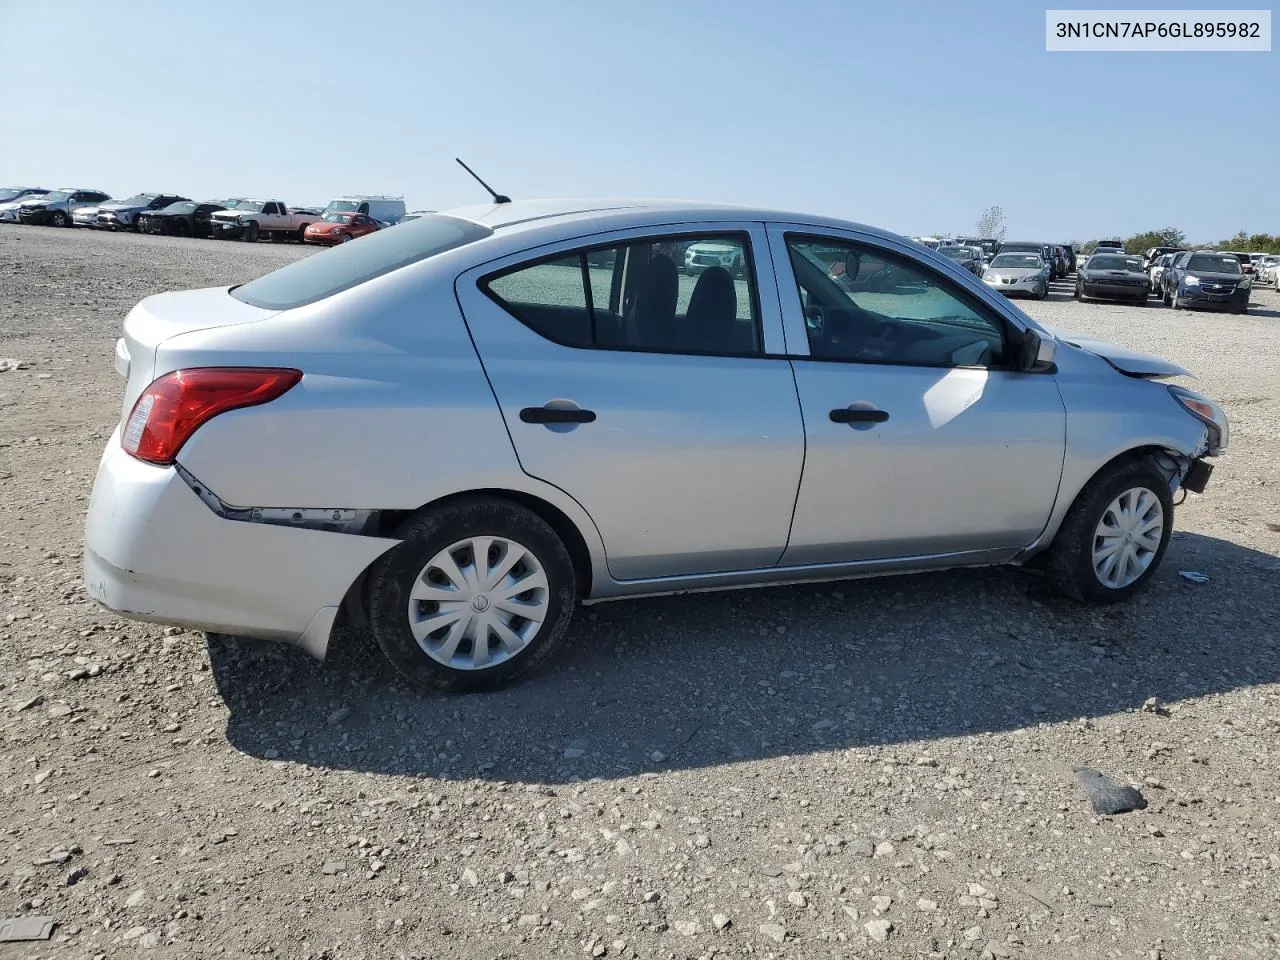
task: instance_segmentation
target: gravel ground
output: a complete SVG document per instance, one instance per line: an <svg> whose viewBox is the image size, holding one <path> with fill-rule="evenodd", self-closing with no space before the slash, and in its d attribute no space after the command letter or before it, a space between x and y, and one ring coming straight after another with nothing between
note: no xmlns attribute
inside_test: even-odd
<svg viewBox="0 0 1280 960"><path fill-rule="evenodd" d="M0 918L45 915L57 920L51 941L0 945L0 958L230 957L953 957L1263 958L1280 953L1280 648L1276 624L1280 537L1280 293L1258 290L1248 317L1073 303L1066 283L1027 310L1046 321L1151 350L1188 365L1233 417L1233 445L1205 495L1188 498L1162 571L1140 598L1123 607L1092 611L1045 595L1029 577L1012 571L978 571L605 604L579 617L565 653L531 682L502 693L440 699L406 690L354 635L325 666L286 646L241 643L117 620L84 598L80 583L82 520L98 455L121 409L110 349L127 308L153 291L244 280L307 252L301 248L0 227L0 355L32 363L0 374ZM1089 767L1142 790L1146 808L1110 817L1094 814L1072 768ZM1180 579L1178 570L1203 571L1207 584Z"/></svg>

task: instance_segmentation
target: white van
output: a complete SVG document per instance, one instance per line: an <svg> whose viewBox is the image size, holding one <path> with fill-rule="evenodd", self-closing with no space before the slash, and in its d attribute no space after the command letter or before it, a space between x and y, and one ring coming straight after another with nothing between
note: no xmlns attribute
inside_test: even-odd
<svg viewBox="0 0 1280 960"><path fill-rule="evenodd" d="M377 195L348 195L330 200L323 213L340 212L347 212L367 214L380 222L382 226L389 226L399 222L406 212L406 206L402 197L396 197Z"/></svg>

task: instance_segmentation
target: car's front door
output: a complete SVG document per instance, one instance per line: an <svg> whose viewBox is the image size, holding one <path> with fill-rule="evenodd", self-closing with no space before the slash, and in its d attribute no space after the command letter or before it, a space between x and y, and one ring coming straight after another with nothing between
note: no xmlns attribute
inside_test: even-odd
<svg viewBox="0 0 1280 960"><path fill-rule="evenodd" d="M569 493L590 513L604 543L610 575L627 580L768 567L777 563L785 548L804 455L803 429L791 366L783 354L778 305L762 226L738 222L602 236L589 246L566 243L506 258L461 275L455 285L459 301L524 471ZM695 277L680 270L684 245L704 240L726 255L723 266L700 266ZM735 278L734 263L747 264Z"/></svg>
<svg viewBox="0 0 1280 960"><path fill-rule="evenodd" d="M1053 374L1014 370L1016 330L1000 312L962 282L898 246L854 234L836 235L780 225L769 228L771 247L806 430L805 467L784 564L862 561L958 554L1007 556L1033 541L1045 526L1057 496L1065 449L1065 409Z"/></svg>

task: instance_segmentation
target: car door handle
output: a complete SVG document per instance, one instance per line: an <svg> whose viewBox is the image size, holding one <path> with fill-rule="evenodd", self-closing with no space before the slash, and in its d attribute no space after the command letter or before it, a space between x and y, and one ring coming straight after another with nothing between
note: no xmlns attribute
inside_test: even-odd
<svg viewBox="0 0 1280 960"><path fill-rule="evenodd" d="M528 407L521 409L519 416L524 423L539 424L589 423L596 420L596 412L586 409L543 406L541 407Z"/></svg>
<svg viewBox="0 0 1280 960"><path fill-rule="evenodd" d="M829 416L831 421L837 423L880 423L889 420L889 413L878 409L856 408L838 408L830 411Z"/></svg>

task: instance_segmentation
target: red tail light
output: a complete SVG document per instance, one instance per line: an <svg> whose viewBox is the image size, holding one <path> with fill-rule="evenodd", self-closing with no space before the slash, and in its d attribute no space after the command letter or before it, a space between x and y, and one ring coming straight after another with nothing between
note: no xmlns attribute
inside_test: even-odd
<svg viewBox="0 0 1280 960"><path fill-rule="evenodd" d="M212 418L227 411L267 403L278 398L299 382L303 375L300 370L283 368L229 368L196 368L171 372L152 382L139 397L133 408L121 437L122 445L126 452L141 460L162 465L172 464L179 451L195 430Z"/></svg>

